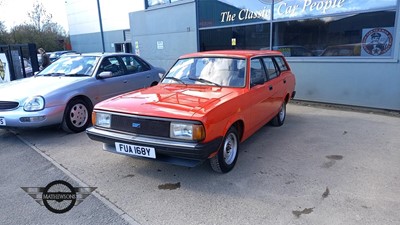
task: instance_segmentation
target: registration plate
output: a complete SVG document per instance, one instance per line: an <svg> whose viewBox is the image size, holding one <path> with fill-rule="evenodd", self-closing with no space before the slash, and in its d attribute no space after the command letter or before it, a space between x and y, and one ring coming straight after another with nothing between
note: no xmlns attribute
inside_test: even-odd
<svg viewBox="0 0 400 225"><path fill-rule="evenodd" d="M1 117L0 118L0 126L6 126L6 122L5 118Z"/></svg>
<svg viewBox="0 0 400 225"><path fill-rule="evenodd" d="M152 158L156 158L155 152L155 148L143 146L127 144L123 143L115 142L116 151L120 153L142 157Z"/></svg>

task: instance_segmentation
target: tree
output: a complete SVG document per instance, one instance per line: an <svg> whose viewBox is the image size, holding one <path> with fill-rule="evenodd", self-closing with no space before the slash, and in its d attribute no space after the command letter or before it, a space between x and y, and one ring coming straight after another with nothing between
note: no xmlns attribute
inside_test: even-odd
<svg viewBox="0 0 400 225"><path fill-rule="evenodd" d="M33 5L33 10L29 12L28 11L28 16L30 19L30 20L35 27L38 31L42 31L43 27L51 22L52 16L52 14L48 13L47 12L42 3L39 3L37 0Z"/></svg>
<svg viewBox="0 0 400 225"><path fill-rule="evenodd" d="M6 44L10 42L10 41L9 32L8 34L7 29L4 23L5 22L0 21L0 45L2 44Z"/></svg>
<svg viewBox="0 0 400 225"><path fill-rule="evenodd" d="M10 32L8 33L4 23L0 21L0 44L16 44L35 43L38 48L41 47L49 52L51 51L64 50L65 46L64 44L69 42L69 38L62 26L57 23L52 22L52 16L46 10L42 4L36 1L33 6L33 9L28 14L30 21L24 24L15 26L11 28ZM0 0L0 6L2 1Z"/></svg>

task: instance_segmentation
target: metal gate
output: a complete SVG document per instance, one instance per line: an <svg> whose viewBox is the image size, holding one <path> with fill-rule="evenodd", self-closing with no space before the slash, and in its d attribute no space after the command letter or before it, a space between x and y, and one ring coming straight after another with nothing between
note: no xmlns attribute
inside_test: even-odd
<svg viewBox="0 0 400 225"><path fill-rule="evenodd" d="M35 44L15 44L13 45L0 45L0 54L3 53L5 54L7 60L10 77L10 81L24 78L32 76L37 71L39 71L39 65L36 46Z"/></svg>

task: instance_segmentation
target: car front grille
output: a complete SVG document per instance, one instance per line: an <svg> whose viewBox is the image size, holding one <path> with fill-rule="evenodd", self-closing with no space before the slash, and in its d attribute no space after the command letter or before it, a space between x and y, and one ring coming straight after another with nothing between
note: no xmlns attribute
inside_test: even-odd
<svg viewBox="0 0 400 225"><path fill-rule="evenodd" d="M19 105L19 103L18 102L6 101L0 101L0 110L8 110L17 108Z"/></svg>
<svg viewBox="0 0 400 225"><path fill-rule="evenodd" d="M154 119L127 116L119 115L113 115L111 121L111 128L115 130L127 132L136 134L163 137L169 138L170 121L165 121Z"/></svg>

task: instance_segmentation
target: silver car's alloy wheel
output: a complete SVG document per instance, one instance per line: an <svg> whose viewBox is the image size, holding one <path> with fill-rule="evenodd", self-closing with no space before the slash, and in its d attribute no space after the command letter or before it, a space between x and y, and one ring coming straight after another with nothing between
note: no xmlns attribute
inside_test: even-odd
<svg viewBox="0 0 400 225"><path fill-rule="evenodd" d="M88 110L85 105L81 104L77 104L72 107L70 112L69 113L69 118L71 122L75 127L79 128L85 125L88 119Z"/></svg>
<svg viewBox="0 0 400 225"><path fill-rule="evenodd" d="M90 117L92 108L92 105L88 102L83 99L75 98L77 99L73 99L68 103L66 108L62 125L63 130L69 133L71 132L75 132L76 133L84 131L90 123L91 119Z"/></svg>

